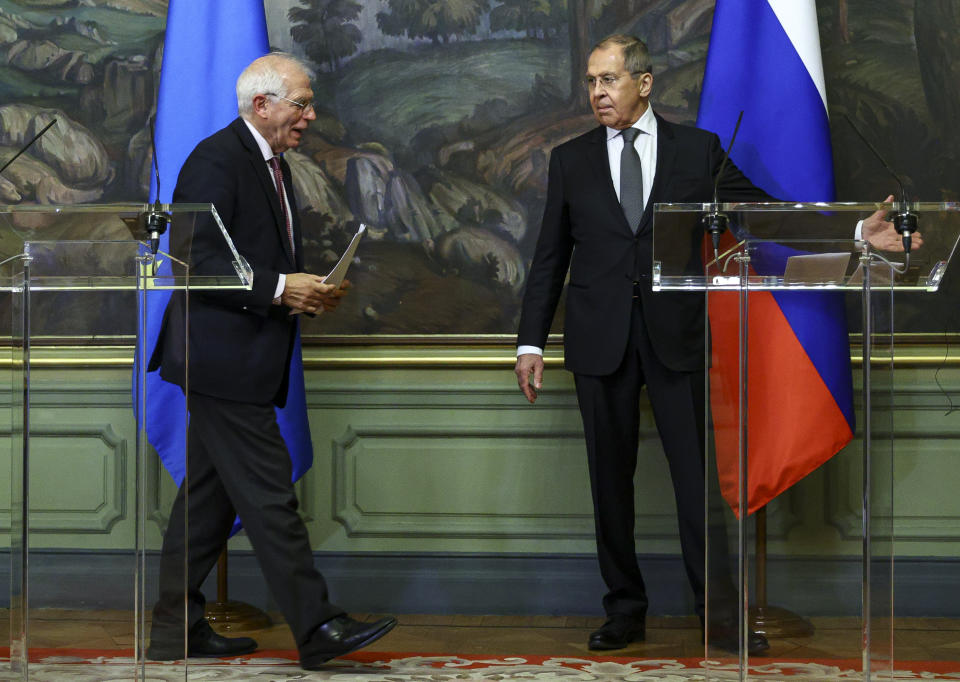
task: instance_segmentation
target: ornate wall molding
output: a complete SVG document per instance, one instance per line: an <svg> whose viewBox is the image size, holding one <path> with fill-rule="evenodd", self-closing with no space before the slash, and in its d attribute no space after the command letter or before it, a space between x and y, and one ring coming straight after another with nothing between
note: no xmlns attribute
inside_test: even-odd
<svg viewBox="0 0 960 682"><path fill-rule="evenodd" d="M364 426L353 424L333 440L333 518L345 528L349 537L554 538L592 540L594 531L581 429L568 426L546 430L428 425L401 427ZM549 462L562 469L560 484L570 481L570 490L547 491L526 507L523 499L508 509L485 507L468 493L472 480L494 481L492 467L522 477L522 480L500 480L500 487L513 487L519 497L536 490L532 476L542 476L545 485L551 485ZM435 467L450 464L443 459L457 458L449 468L457 474L449 494L461 496L446 508L417 508L417 494L409 489L423 480L417 458L433 458ZM642 538L674 540L676 536L676 519L672 501L672 490L667 489L667 504L648 505L639 500L636 536ZM387 476L388 471L364 471L374 458L381 463L392 457L397 458L388 472L394 477L384 484L406 488L405 508L384 506L365 485L371 478ZM516 457L529 457L529 466L517 465ZM498 497L509 502L511 495L506 493ZM656 438L654 433L644 432L644 438ZM498 461L497 452L509 453ZM477 477L467 476L472 469Z"/></svg>
<svg viewBox="0 0 960 682"><path fill-rule="evenodd" d="M110 424L87 423L83 424L33 424L31 441L30 528L32 533L55 534L62 533L109 534L117 522L126 517L127 504L126 495L127 440L118 435ZM10 531L10 509L0 512L0 528ZM10 438L10 430L0 431L0 437Z"/></svg>

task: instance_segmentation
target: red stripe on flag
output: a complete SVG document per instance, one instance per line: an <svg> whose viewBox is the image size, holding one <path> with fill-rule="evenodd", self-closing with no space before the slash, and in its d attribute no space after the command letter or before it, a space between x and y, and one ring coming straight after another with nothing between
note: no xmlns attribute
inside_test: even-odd
<svg viewBox="0 0 960 682"><path fill-rule="evenodd" d="M850 442L853 436L846 418L800 343L770 292L758 291L749 293L748 386L748 513L754 512L810 473ZM739 305L737 292L711 292L709 298L712 362L710 373L711 401L718 471L721 491L734 513L738 513L739 485Z"/></svg>

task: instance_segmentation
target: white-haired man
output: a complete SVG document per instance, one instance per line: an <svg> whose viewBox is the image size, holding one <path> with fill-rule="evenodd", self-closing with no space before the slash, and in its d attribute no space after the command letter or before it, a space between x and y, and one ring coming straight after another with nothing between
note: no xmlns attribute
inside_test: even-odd
<svg viewBox="0 0 960 682"><path fill-rule="evenodd" d="M175 202L214 204L238 252L248 261L254 271L253 290L190 295L189 362L185 356L184 296L172 296L149 368L183 388L189 375L188 475L175 500L162 549L159 598L155 608L148 657L157 660L179 659L183 654L184 584L186 588L188 656L220 657L251 653L258 644L249 637L227 638L214 633L204 618L204 599L200 587L228 539L235 515L240 516L272 594L295 637L302 667L308 669L372 643L396 625L394 617L363 624L330 602L326 582L314 566L308 534L298 514L288 451L279 430L274 407L285 405L298 314L334 309L344 292L303 271L302 242L290 170L279 154L298 145L309 123L315 119L309 69L291 55L274 53L253 61L237 79L239 119L198 144L181 168L173 198ZM198 274L213 273L230 265L215 224L200 221L190 235L171 233ZM185 512L189 520L185 555L183 527Z"/></svg>

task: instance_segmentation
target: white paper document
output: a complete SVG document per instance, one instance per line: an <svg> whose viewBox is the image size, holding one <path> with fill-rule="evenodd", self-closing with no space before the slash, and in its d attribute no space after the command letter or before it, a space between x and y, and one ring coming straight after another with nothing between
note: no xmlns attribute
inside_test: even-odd
<svg viewBox="0 0 960 682"><path fill-rule="evenodd" d="M842 252L838 253L830 253L808 254L790 256L787 260L783 278L785 284L794 284L841 285L844 281L851 256L850 252Z"/></svg>
<svg viewBox="0 0 960 682"><path fill-rule="evenodd" d="M357 231L338 262L324 280L324 284L332 284L339 287L345 278L350 265L353 260L358 244L366 229L365 225L361 223Z"/></svg>

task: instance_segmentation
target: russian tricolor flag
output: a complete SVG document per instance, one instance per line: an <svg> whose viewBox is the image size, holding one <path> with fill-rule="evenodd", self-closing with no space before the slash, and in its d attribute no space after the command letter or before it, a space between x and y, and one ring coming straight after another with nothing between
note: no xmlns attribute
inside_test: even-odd
<svg viewBox="0 0 960 682"><path fill-rule="evenodd" d="M235 85L237 77L251 61L270 52L263 0L169 0L155 127L161 203L170 203L181 166L198 142L230 123L238 114ZM184 397L179 387L164 381L157 372L147 373L146 384L147 399L146 420L147 437L178 486L185 476ZM300 339L298 332L291 368L288 398L285 408L277 410L279 427L292 457L294 481L298 479L312 466L313 453L307 414ZM169 294L154 291L147 301L147 326L143 332L148 360L155 347ZM168 234L161 238L161 251L168 250ZM151 201L157 197L156 182L151 183Z"/></svg>
<svg viewBox="0 0 960 682"><path fill-rule="evenodd" d="M699 127L716 132L728 144L741 109L745 115L730 156L746 175L773 196L792 201L833 201L835 194L825 89L814 0L717 0L697 123ZM854 423L849 345L842 294L811 292L753 292L749 300L748 435L748 513L754 512L825 462L853 439ZM739 486L738 465L738 307L736 294L710 294L710 321L712 340L711 398L721 492L736 513L738 509Z"/></svg>

